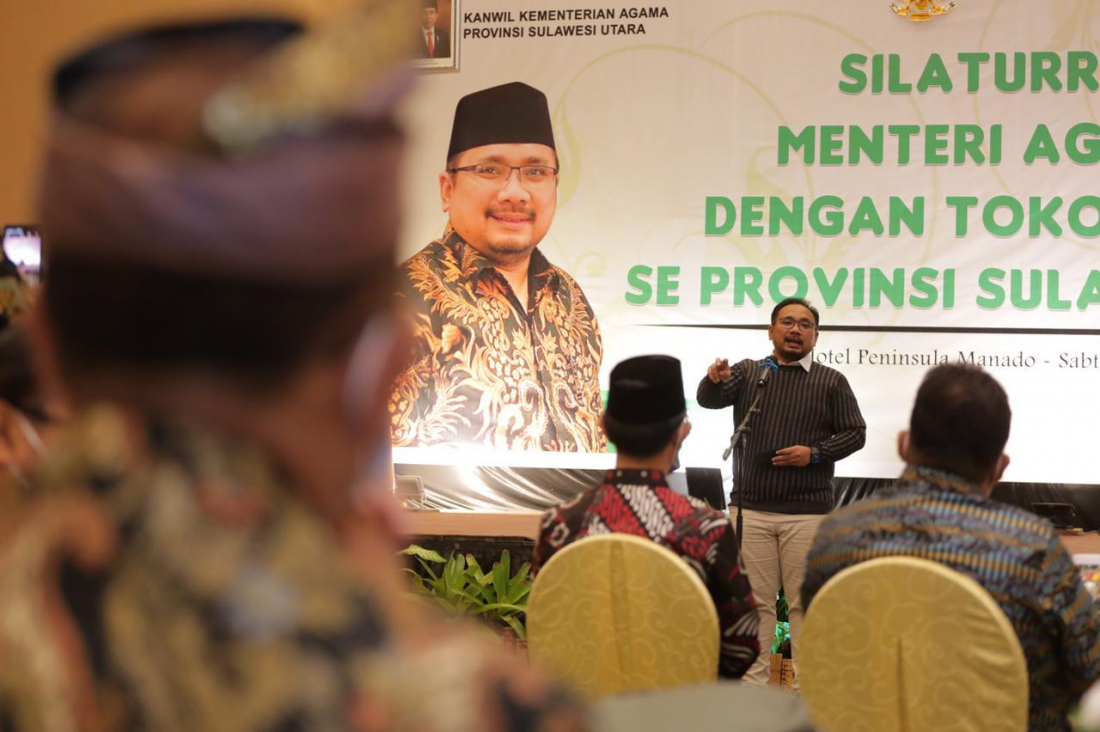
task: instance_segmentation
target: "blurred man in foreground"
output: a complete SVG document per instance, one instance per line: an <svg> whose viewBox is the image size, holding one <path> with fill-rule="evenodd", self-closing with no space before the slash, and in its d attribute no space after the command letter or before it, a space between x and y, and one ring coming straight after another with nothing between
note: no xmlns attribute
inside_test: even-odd
<svg viewBox="0 0 1100 732"><path fill-rule="evenodd" d="M1054 527L1040 516L988 499L1009 461L1003 450L1008 438L1011 416L1007 396L998 382L976 366L942 365L929 371L917 393L909 430L899 433L898 452L908 465L897 484L830 516L821 524L810 553L802 591L803 605L809 609L814 596L833 575L856 563L883 556L912 556L936 561L973 578L992 595L1013 625L1027 660L1029 679L1029 730L1069 730L1068 709L1089 683L1100 677L1100 627L1097 611Z"/></svg>
<svg viewBox="0 0 1100 732"><path fill-rule="evenodd" d="M335 54L284 20L254 19L152 29L103 43L65 63L55 78L56 119L48 140L40 211L51 271L36 325L42 373L63 387L82 414L35 476L30 497L0 519L0 729L272 730L440 730L573 728L572 708L552 706L553 692L507 658L496 658L463 631L434 632L403 606L391 558L395 546L386 516L387 482L373 469L387 442L386 398L404 353L403 338L390 309L403 141L391 111L409 77L390 39L402 36L382 1L374 26L360 18L340 26ZM340 50L371 48L372 69L339 62ZM339 85L360 72L370 80L341 95Z"/></svg>

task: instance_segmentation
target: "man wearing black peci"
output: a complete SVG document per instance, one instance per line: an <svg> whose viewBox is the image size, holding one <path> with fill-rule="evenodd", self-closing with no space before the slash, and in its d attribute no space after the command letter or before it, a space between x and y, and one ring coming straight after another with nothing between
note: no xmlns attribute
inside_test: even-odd
<svg viewBox="0 0 1100 732"><path fill-rule="evenodd" d="M468 93L456 106L445 170L439 174L441 204L449 219L445 232L401 265L399 299L411 322L413 345L405 368L395 381L391 404L391 437L395 447L463 443L497 449L603 453L607 444L600 426L601 395L599 377L603 348L598 321L581 287L565 270L550 263L539 248L554 220L557 205L559 162L546 94L520 81Z"/></svg>
<svg viewBox="0 0 1100 732"><path fill-rule="evenodd" d="M779 368L759 387L759 376L766 360L745 359L731 366L727 359L717 358L699 384L697 398L702 407L717 409L733 406L735 421L741 422L761 388L760 411L751 418L751 431L745 436L735 459L739 462L735 490L742 490L743 516L742 556L758 603L760 648L770 647L775 627L775 597L782 586L788 603L797 688L798 636L803 614L800 592L806 557L819 522L833 507L832 480L835 462L864 447L866 425L846 377L834 369L812 362L812 352L818 337L819 313L805 298L787 298L774 307L768 332L774 348L770 358ZM769 673L769 655L763 652L744 678L748 683L767 684Z"/></svg>
<svg viewBox="0 0 1100 732"><path fill-rule="evenodd" d="M692 426L687 420L680 361L672 356L652 355L630 358L616 365L610 375L607 407L600 422L617 449L616 468L607 472L601 485L585 490L569 501L544 513L532 566L536 574L561 548L585 537L608 533L625 533L647 538L671 550L699 575L713 599L718 616L720 633L719 676L740 679L759 655L757 617L751 587L739 558L734 532L728 516L696 498L679 495L668 486L666 476L678 461L678 453Z"/></svg>

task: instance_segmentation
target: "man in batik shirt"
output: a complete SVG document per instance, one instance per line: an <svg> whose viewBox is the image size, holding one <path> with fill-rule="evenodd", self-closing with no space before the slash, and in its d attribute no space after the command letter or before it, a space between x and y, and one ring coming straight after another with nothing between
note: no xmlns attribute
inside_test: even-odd
<svg viewBox="0 0 1100 732"><path fill-rule="evenodd" d="M908 464L897 484L830 516L821 524L810 552L802 591L803 605L811 611L813 598L829 579L846 568L877 557L910 556L936 561L973 578L989 592L1012 624L1021 643L1029 670L1029 730L1070 730L1067 712L1086 687L1100 677L1100 622L1096 609L1055 529L1044 518L988 498L1009 460L1002 452L1008 438L1011 415L1007 397L1000 385L980 368L962 365L943 365L929 371L918 391L909 430L899 435L899 454Z"/></svg>
<svg viewBox="0 0 1100 732"><path fill-rule="evenodd" d="M404 263L401 298L412 314L415 342L412 359L396 381L390 409L393 444L402 447L464 442L502 449L569 451L602 451L606 446L599 425L601 403L598 379L603 347L594 313L577 283L563 270L551 264L537 248L554 220L559 166L545 94L518 81L465 96L457 105L445 172L440 174L441 199L450 220L445 234Z"/></svg>
<svg viewBox="0 0 1100 732"><path fill-rule="evenodd" d="M719 676L739 679L755 660L760 650L757 635L758 616L748 579L740 562L736 539L728 516L700 500L675 493L667 484L665 475L677 461L679 448L691 429L687 421L680 361L668 356L642 356L619 363L611 372L608 405L603 421L607 436L617 449L616 468L607 472L602 485L581 492L575 499L544 514L535 552L534 568L536 572L562 547L587 536L606 533L626 533L648 538L676 552L701 578L715 603L721 632Z"/></svg>
<svg viewBox="0 0 1100 732"><path fill-rule="evenodd" d="M302 36L294 23L260 18L158 28L105 42L63 66L55 78L55 122L48 139L40 211L51 268L35 330L46 385L62 384L81 415L51 447L0 522L0 728L24 730L369 730L441 732L578 728L577 710L515 659L487 647L462 626L431 623L405 599L393 562L395 537L387 516L390 482L371 458L388 445L387 400L406 342L390 309L399 199L392 179L402 167L403 143L391 109L412 76L394 39L407 39L406 0L385 0L337 25L336 37Z"/></svg>

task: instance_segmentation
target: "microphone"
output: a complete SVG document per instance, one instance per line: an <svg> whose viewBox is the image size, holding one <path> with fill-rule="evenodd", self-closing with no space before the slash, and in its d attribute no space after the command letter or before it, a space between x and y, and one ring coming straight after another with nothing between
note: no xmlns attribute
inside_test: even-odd
<svg viewBox="0 0 1100 732"><path fill-rule="evenodd" d="M732 452L743 432L749 432L748 423L750 418L753 413L760 411L757 406L763 394L756 394L748 413L737 427L731 439L730 444L723 453L723 460L728 460ZM768 357L759 368L762 372L757 382L757 389L765 385L770 374L778 370L778 366L772 358Z"/></svg>
<svg viewBox="0 0 1100 732"><path fill-rule="evenodd" d="M757 383L757 388L765 386L767 379L771 373L778 370L778 365L769 356L760 367L761 373Z"/></svg>

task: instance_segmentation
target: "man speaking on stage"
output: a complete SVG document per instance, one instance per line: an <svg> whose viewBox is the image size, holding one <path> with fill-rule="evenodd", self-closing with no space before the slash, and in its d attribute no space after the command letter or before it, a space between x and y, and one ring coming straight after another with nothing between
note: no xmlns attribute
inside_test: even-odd
<svg viewBox="0 0 1100 732"><path fill-rule="evenodd" d="M768 332L774 351L766 360L745 359L731 366L726 358L716 359L698 386L697 401L705 408L718 409L733 406L735 422L741 423L757 396L759 401L736 453L734 491L742 491L743 531L741 550L760 615L759 636L761 650L771 647L775 629L775 597L783 586L788 604L796 685L798 689L798 641L803 612L800 596L807 555L819 523L834 505L832 483L834 463L864 447L866 425L846 377L834 369L813 362L812 352L818 338L819 312L804 298L787 298L774 307ZM747 683L767 685L769 675L770 654L762 652L744 678Z"/></svg>

